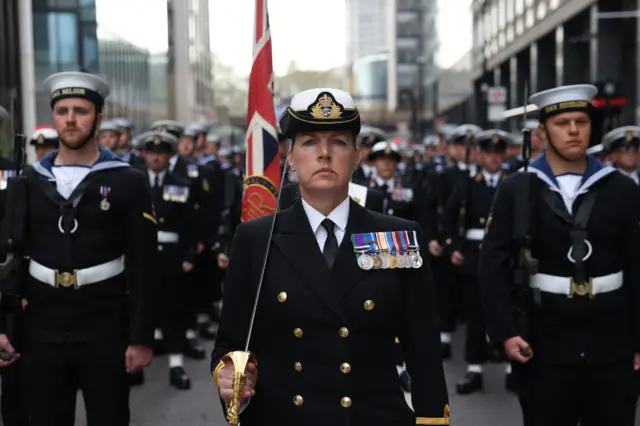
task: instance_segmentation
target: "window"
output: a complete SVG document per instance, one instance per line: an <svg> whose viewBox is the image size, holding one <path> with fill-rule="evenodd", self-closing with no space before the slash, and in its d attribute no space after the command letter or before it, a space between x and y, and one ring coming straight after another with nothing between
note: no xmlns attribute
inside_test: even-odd
<svg viewBox="0 0 640 426"><path fill-rule="evenodd" d="M81 21L86 22L96 22L96 9L95 0L79 0L79 9L80 17Z"/></svg>
<svg viewBox="0 0 640 426"><path fill-rule="evenodd" d="M515 12L516 16L522 16L524 13L524 1L526 0L515 0Z"/></svg>
<svg viewBox="0 0 640 426"><path fill-rule="evenodd" d="M509 25L507 28L506 36L507 42L508 43L512 42L514 38L514 30L513 25Z"/></svg>
<svg viewBox="0 0 640 426"><path fill-rule="evenodd" d="M74 70L79 69L78 56L79 49L77 35L78 32L77 17L75 13L60 12L52 12L48 13L34 13L34 44L36 68L48 75L55 72Z"/></svg>
<svg viewBox="0 0 640 426"><path fill-rule="evenodd" d="M505 27L506 23L506 0L499 0L498 7L498 18L499 28L501 29Z"/></svg>
<svg viewBox="0 0 640 426"><path fill-rule="evenodd" d="M542 20L546 15L546 5L544 1L540 1L537 8L537 18L538 20Z"/></svg>
<svg viewBox="0 0 640 426"><path fill-rule="evenodd" d="M91 73L97 73L99 70L99 61L98 44L96 34L96 26L86 24L82 26L82 58L83 62L82 67L84 71Z"/></svg>
<svg viewBox="0 0 640 426"><path fill-rule="evenodd" d="M499 24L498 19L498 8L497 4L494 3L491 7L491 15L492 29L492 33L494 36L497 35L499 27L498 24Z"/></svg>
<svg viewBox="0 0 640 426"><path fill-rule="evenodd" d="M528 8L529 7L533 6L534 2L534 0L525 0L525 4Z"/></svg>
<svg viewBox="0 0 640 426"><path fill-rule="evenodd" d="M484 30L483 21L481 18L476 21L476 46L482 46L484 42L484 34L485 36Z"/></svg>
<svg viewBox="0 0 640 426"><path fill-rule="evenodd" d="M517 18L516 23L516 27L515 29L516 35L519 35L523 33L524 27L523 22L523 18L519 17L521 18Z"/></svg>
<svg viewBox="0 0 640 426"><path fill-rule="evenodd" d="M507 0L506 5L506 19L508 23L511 23L514 19L514 0Z"/></svg>
<svg viewBox="0 0 640 426"><path fill-rule="evenodd" d="M528 8L526 14L526 19L525 23L527 28L529 28L533 26L534 22L534 13L532 8Z"/></svg>
<svg viewBox="0 0 640 426"><path fill-rule="evenodd" d="M491 24L490 13L491 12L487 11L484 16L484 22L485 38L484 36L485 41L487 41L491 38L492 34L492 29Z"/></svg>
<svg viewBox="0 0 640 426"><path fill-rule="evenodd" d="M549 8L550 10L554 10L559 6L560 2L560 0L550 0L549 3Z"/></svg>

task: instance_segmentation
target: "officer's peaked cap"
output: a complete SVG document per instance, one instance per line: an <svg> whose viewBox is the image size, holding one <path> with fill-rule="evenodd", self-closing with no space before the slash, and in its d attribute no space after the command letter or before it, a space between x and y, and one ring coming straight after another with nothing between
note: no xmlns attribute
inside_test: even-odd
<svg viewBox="0 0 640 426"><path fill-rule="evenodd" d="M165 131L151 130L153 131L145 132L136 138L137 146L144 150L159 152L173 152L177 149L178 139L175 135Z"/></svg>
<svg viewBox="0 0 640 426"><path fill-rule="evenodd" d="M598 92L596 86L588 84L574 85L562 86L533 94L529 99L529 102L537 106L540 114L540 119L543 120L547 118L561 113L581 111L587 112L590 110L592 100Z"/></svg>
<svg viewBox="0 0 640 426"><path fill-rule="evenodd" d="M45 91L51 94L51 107L60 100L68 98L83 98L95 103L97 111L101 111L105 100L110 93L111 89L108 83L100 77L92 74L74 71L53 74L46 79L43 84Z"/></svg>
<svg viewBox="0 0 640 426"><path fill-rule="evenodd" d="M375 144L372 149L369 155L369 159L373 160L379 157L386 156L392 157L397 161L401 161L401 155L398 146L394 143L390 141L383 141Z"/></svg>
<svg viewBox="0 0 640 426"><path fill-rule="evenodd" d="M468 136L470 137L472 142L475 139L476 135L482 131L482 130L479 126L471 124L464 124L455 128L449 135L449 141L454 142L460 142L460 141L464 142Z"/></svg>
<svg viewBox="0 0 640 426"><path fill-rule="evenodd" d="M59 137L58 133L55 129L51 128L43 128L35 131L32 135L30 139L30 145L35 146L49 146L58 147L59 143Z"/></svg>
<svg viewBox="0 0 640 426"><path fill-rule="evenodd" d="M612 130L603 136L602 143L604 150L608 151L612 151L619 148L628 147L634 147L636 148L640 146L640 126L623 126Z"/></svg>
<svg viewBox="0 0 640 426"><path fill-rule="evenodd" d="M360 115L351 95L345 91L331 88L317 88L304 91L295 95L279 120L282 134L291 139L297 134L302 132L323 131L349 131L356 135L360 134L361 126Z"/></svg>
<svg viewBox="0 0 640 426"><path fill-rule="evenodd" d="M481 151L490 152L504 152L507 147L514 144L514 140L510 134L500 129L493 129L479 132L475 136L476 143Z"/></svg>
<svg viewBox="0 0 640 426"><path fill-rule="evenodd" d="M184 130L184 126L180 123L174 120L160 120L151 124L151 130L159 131L163 131L173 134L177 139L181 136Z"/></svg>

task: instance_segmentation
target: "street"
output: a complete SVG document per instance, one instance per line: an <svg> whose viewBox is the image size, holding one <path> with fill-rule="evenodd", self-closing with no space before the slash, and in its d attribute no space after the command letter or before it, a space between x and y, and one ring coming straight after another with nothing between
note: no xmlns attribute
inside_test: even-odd
<svg viewBox="0 0 640 426"><path fill-rule="evenodd" d="M221 426L226 425L211 377L208 370L208 361L186 361L186 370L191 377L193 388L189 391L179 391L169 387L168 380L167 357L155 357L153 363L146 371L146 382L144 386L133 389L131 398L132 416L131 426ZM464 365L462 361L462 336L459 332L454 339L455 358L445 363L445 367L450 395L452 418L452 425L492 426L496 425L515 426L521 424L518 404L515 397L504 390L504 367L500 365L488 365L485 374L485 392L462 398L455 394L455 383L464 373ZM76 425L85 426L83 401L79 395ZM209 352L212 344L206 346Z"/></svg>

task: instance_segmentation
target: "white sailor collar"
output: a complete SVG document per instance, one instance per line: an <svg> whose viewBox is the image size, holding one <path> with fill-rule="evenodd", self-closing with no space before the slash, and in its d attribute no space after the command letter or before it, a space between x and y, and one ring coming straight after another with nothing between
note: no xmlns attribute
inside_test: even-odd
<svg viewBox="0 0 640 426"><path fill-rule="evenodd" d="M97 171L123 167L130 167L130 165L122 160L115 154L111 151L105 148L99 148L99 156L95 163L90 167L89 173ZM55 177L52 172L55 160L60 150L54 150L48 154L41 160L33 165L33 169L38 173L50 179L55 180Z"/></svg>
<svg viewBox="0 0 640 426"><path fill-rule="evenodd" d="M599 181L603 178L616 171L614 167L603 164L592 156L587 156L587 167L584 173L576 195L587 192L589 188ZM532 162L528 168L528 172L536 174L538 178L544 182L553 190L561 192L558 182L549 164L546 159L546 153L545 153ZM519 171L524 171L522 167Z"/></svg>

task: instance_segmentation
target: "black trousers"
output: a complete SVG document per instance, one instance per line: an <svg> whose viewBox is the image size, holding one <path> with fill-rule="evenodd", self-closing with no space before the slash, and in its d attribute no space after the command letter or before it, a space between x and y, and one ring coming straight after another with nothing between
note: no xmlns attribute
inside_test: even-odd
<svg viewBox="0 0 640 426"><path fill-rule="evenodd" d="M191 317L189 310L187 308L187 302L189 294L189 288L185 285L191 273L185 275L180 268L182 266L176 266L176 268L170 271L163 271L160 275L160 284L161 300L157 323L163 334L164 348L167 353L174 354L182 353L186 344L186 333Z"/></svg>
<svg viewBox="0 0 640 426"><path fill-rule="evenodd" d="M516 377L518 388L518 395L523 414L524 426L602 426L634 426L636 407L638 396L638 373L633 370L632 362L591 365L550 365L535 361L535 356L532 361L525 365L514 365L513 373Z"/></svg>
<svg viewBox="0 0 640 426"><path fill-rule="evenodd" d="M30 426L73 426L75 422L75 415L77 391L82 390L86 409L88 426L128 426L130 421L129 398L130 380L125 368L125 355L127 344L119 341L94 341L96 342L69 343L28 342L23 353L24 382L26 387L26 399L30 420Z"/></svg>
<svg viewBox="0 0 640 426"><path fill-rule="evenodd" d="M25 426L29 425L27 411L24 399L24 385L22 367L23 360L19 360L10 366L0 369L2 393L1 398L1 407L2 421L5 426Z"/></svg>
<svg viewBox="0 0 640 426"><path fill-rule="evenodd" d="M436 284L440 331L451 333L455 331L457 321L458 307L455 274L455 269L451 264L448 256L444 255L440 257L431 256L431 263Z"/></svg>
<svg viewBox="0 0 640 426"><path fill-rule="evenodd" d="M477 276L460 274L458 279L461 286L465 304L465 311L467 322L465 340L465 361L469 364L482 364L486 363L489 357L489 348L486 337L486 328L483 315L478 283Z"/></svg>
<svg viewBox="0 0 640 426"><path fill-rule="evenodd" d="M219 301L222 295L221 291L220 282L222 274L217 265L217 259L214 253L210 250L206 250L197 257L196 266L193 272L192 283L193 298L189 300L189 308L192 313L194 324L197 314L206 314L211 315L213 311L213 303Z"/></svg>

